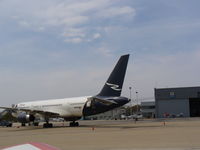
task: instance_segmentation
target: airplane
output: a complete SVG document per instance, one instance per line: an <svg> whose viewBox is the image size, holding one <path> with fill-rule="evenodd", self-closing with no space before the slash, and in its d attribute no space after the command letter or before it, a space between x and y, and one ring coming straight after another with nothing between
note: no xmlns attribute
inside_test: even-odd
<svg viewBox="0 0 200 150"><path fill-rule="evenodd" d="M59 99L47 100L27 102L20 103L12 107L0 107L2 109L9 111L11 111L13 116L17 118L18 122L20 122L24 127L28 123L33 123L34 126L38 126L39 122L38 121L41 117L47 122L43 124L43 128L49 128L53 127L53 124L48 122L50 118L58 118L56 117L62 118L66 121L70 121L69 127L79 126L79 122L75 122L83 117L94 115L105 112L124 105L130 101L128 98L120 96L121 94L123 84L129 58L129 54L121 56L110 75L102 89L98 95L92 96L79 97Z"/></svg>

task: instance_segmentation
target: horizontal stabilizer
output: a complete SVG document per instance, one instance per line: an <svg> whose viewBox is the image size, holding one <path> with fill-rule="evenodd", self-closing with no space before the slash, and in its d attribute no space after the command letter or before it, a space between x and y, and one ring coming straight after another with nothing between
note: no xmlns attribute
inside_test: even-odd
<svg viewBox="0 0 200 150"><path fill-rule="evenodd" d="M105 105L107 105L118 104L116 102L112 100L108 100L100 97L92 97L87 100L98 102L101 103Z"/></svg>

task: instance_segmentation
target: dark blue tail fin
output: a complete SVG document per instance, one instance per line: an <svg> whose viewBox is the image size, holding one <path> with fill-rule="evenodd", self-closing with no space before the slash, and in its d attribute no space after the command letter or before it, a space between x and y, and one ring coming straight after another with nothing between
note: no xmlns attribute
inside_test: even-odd
<svg viewBox="0 0 200 150"><path fill-rule="evenodd" d="M109 77L107 81L101 91L97 96L120 96L121 94L123 84L126 71L128 61L129 57L129 54L121 56L115 67Z"/></svg>

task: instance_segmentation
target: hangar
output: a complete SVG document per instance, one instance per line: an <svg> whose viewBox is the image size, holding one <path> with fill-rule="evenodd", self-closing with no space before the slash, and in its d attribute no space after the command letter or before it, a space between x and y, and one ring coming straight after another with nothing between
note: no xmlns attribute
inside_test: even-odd
<svg viewBox="0 0 200 150"><path fill-rule="evenodd" d="M155 98L156 118L171 117L200 117L200 87L181 87L177 88L163 88L155 89Z"/></svg>

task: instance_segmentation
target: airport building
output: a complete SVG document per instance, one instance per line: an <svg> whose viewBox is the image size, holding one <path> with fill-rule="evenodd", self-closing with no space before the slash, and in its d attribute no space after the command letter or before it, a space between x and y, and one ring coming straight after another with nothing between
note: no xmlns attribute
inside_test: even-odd
<svg viewBox="0 0 200 150"><path fill-rule="evenodd" d="M200 87L182 87L180 88L167 88L155 89L155 108L156 116L157 118L172 117L200 117Z"/></svg>
<svg viewBox="0 0 200 150"><path fill-rule="evenodd" d="M145 102L141 102L141 112L143 117L146 118L155 118L155 102L153 101L149 101Z"/></svg>

